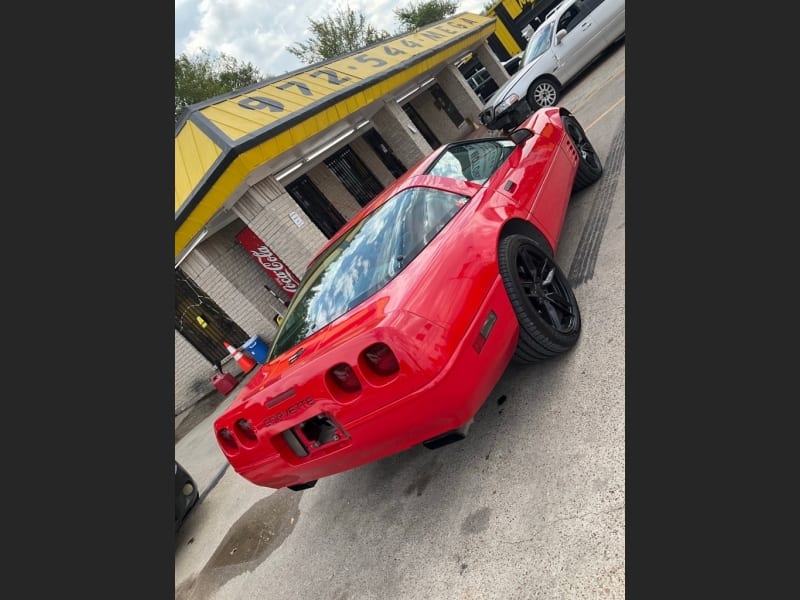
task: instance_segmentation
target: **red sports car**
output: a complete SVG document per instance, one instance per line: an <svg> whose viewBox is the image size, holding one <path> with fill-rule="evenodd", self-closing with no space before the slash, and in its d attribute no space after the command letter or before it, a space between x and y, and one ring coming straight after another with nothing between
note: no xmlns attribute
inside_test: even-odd
<svg viewBox="0 0 800 600"><path fill-rule="evenodd" d="M596 181L602 174L602 163L577 119L562 107L547 107L532 114L509 136L475 139L444 145L420 162L368 204L329 241L312 260L273 341L267 361L214 424L217 440L228 461L240 475L257 485L298 490L312 487L317 480L422 444L432 449L465 437L472 420L512 359L529 363L564 353L577 343L582 319L568 280L553 258L571 194Z"/></svg>

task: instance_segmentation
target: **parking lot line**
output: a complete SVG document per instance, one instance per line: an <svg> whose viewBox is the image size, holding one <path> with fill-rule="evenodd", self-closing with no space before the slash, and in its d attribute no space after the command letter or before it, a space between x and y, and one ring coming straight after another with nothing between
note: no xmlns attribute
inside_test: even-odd
<svg viewBox="0 0 800 600"><path fill-rule="evenodd" d="M584 129L588 132L589 128L590 129L622 102L626 99L624 95L619 99L596 119Z"/></svg>

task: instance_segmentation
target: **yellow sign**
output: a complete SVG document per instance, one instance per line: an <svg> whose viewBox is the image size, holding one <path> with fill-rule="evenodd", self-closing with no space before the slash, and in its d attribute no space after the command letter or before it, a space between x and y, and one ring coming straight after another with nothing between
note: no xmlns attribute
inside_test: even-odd
<svg viewBox="0 0 800 600"><path fill-rule="evenodd" d="M412 62L416 58L459 37L481 25L492 21L484 17L464 15L438 25L371 47L360 53L312 68L305 72L271 82L264 86L201 110L203 114L232 140L238 140L344 90L356 87L375 76Z"/></svg>

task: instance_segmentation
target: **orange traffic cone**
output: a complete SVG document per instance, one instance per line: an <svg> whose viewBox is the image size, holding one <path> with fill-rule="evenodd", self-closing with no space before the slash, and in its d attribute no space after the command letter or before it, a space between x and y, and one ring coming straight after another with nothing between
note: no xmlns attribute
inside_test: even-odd
<svg viewBox="0 0 800 600"><path fill-rule="evenodd" d="M233 355L237 363L245 374L250 372L256 365L257 361L251 357L242 353L241 350L238 350L226 341L223 342L230 355Z"/></svg>

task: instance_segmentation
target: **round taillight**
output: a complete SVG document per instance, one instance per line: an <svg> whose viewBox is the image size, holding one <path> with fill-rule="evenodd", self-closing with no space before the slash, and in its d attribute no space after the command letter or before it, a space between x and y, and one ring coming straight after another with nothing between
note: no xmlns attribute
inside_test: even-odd
<svg viewBox="0 0 800 600"><path fill-rule="evenodd" d="M361 385L352 368L347 363L341 363L331 368L331 374L334 380L340 388L347 392L353 393L361 390Z"/></svg>
<svg viewBox="0 0 800 600"><path fill-rule="evenodd" d="M235 427L241 436L249 440L253 441L257 441L258 438L249 421L245 419L240 419L235 423Z"/></svg>
<svg viewBox="0 0 800 600"><path fill-rule="evenodd" d="M228 449L232 451L238 451L238 446L235 439L233 434L230 430L226 428L222 428L217 432L217 436L220 443L223 447Z"/></svg>
<svg viewBox="0 0 800 600"><path fill-rule="evenodd" d="M399 365L395 356L391 350L385 343L379 342L367 348L364 352L364 356L369 367L377 374L383 376L389 376L399 371Z"/></svg>

